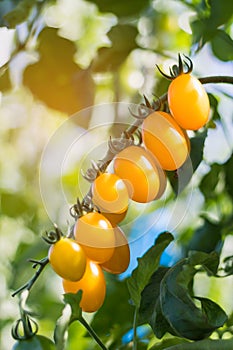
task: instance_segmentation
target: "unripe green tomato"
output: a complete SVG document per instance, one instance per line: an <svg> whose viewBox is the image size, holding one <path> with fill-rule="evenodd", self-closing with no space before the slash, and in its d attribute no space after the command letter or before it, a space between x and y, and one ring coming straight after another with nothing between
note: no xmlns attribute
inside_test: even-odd
<svg viewBox="0 0 233 350"><path fill-rule="evenodd" d="M18 340L13 346L12 350L56 350L55 345L50 339L40 335L34 335L33 337L26 340Z"/></svg>

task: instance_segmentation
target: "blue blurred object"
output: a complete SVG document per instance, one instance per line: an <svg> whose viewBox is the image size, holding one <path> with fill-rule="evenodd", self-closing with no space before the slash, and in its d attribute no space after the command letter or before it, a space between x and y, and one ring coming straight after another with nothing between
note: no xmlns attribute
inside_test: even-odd
<svg viewBox="0 0 233 350"><path fill-rule="evenodd" d="M151 331L149 327L150 326L144 325L137 327L137 338L141 339L147 336L150 331ZM122 340L122 344L127 344L134 340L133 339L134 331L132 327L128 332L123 335Z"/></svg>
<svg viewBox="0 0 233 350"><path fill-rule="evenodd" d="M142 256L154 243L159 234L167 230L167 225L162 222L164 220L159 220L155 221L155 216L160 214L153 211L153 213L141 216L140 218L136 219L134 223L131 228L131 231L129 239L131 257L130 262L128 269L124 273L120 275L120 279L123 279L129 276L133 270L137 265L137 258ZM181 258L181 249L174 240L165 250L161 257L160 264L166 266L171 266ZM176 232L170 232L175 236L176 236Z"/></svg>

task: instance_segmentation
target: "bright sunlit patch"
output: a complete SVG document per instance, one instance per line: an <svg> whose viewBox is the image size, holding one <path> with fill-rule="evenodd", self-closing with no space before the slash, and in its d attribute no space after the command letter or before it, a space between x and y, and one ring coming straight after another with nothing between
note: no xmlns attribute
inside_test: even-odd
<svg viewBox="0 0 233 350"><path fill-rule="evenodd" d="M125 185L123 181L123 179L122 181L121 179L117 181L116 184L116 188L117 190L121 190L125 189Z"/></svg>
<svg viewBox="0 0 233 350"><path fill-rule="evenodd" d="M183 13L179 16L178 21L179 27L187 33L190 34L192 34L192 30L190 24L190 18L195 15L195 12L185 12Z"/></svg>
<svg viewBox="0 0 233 350"><path fill-rule="evenodd" d="M128 83L131 88L137 89L141 88L144 82L144 78L141 72L137 71L133 71L135 72L130 73L128 77Z"/></svg>
<svg viewBox="0 0 233 350"><path fill-rule="evenodd" d="M146 157L142 156L143 161L143 165L147 168L145 169L153 170L153 167L151 163Z"/></svg>
<svg viewBox="0 0 233 350"><path fill-rule="evenodd" d="M9 29L5 27L1 27L3 28L0 28L0 40L1 44L0 59L0 67L6 63L9 59L12 51L13 50L14 42L15 29Z"/></svg>
<svg viewBox="0 0 233 350"><path fill-rule="evenodd" d="M90 263L90 267L93 274L93 275L98 276L99 272L98 268L95 263L91 262Z"/></svg>
<svg viewBox="0 0 233 350"><path fill-rule="evenodd" d="M101 227L101 228L105 229L109 228L109 227L106 221L105 220L101 220L100 219L99 224Z"/></svg>

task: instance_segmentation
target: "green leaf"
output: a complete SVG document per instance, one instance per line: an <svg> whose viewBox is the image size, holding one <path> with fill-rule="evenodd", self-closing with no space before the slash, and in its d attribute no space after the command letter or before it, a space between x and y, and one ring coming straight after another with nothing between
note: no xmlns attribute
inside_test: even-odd
<svg viewBox="0 0 233 350"><path fill-rule="evenodd" d="M178 344L185 344L189 342L187 340L175 337L172 338L166 339L165 339L161 342L157 343L148 349L151 350L167 350L168 348Z"/></svg>
<svg viewBox="0 0 233 350"><path fill-rule="evenodd" d="M154 276L154 280L151 279L151 283L147 285L142 294L142 301L141 305L145 304L144 305L143 313L145 320L147 316L147 321L150 325L153 331L157 338L161 339L164 335L167 332L174 335L177 335L176 331L173 329L165 317L162 311L160 301L160 294L161 282L169 269L161 269L160 267L152 277ZM191 252L188 261L190 265L194 266L202 262L204 267L208 273L212 274L217 272L218 265L219 259L217 254L208 254L196 252ZM185 276L180 276L179 281L180 284L186 286L186 279L190 276L183 275Z"/></svg>
<svg viewBox="0 0 233 350"><path fill-rule="evenodd" d="M43 29L38 38L39 44L38 50L40 54L40 57L39 61L26 67L23 78L24 85L28 87L35 96L38 99L42 101L49 107L69 114L73 114L80 110L89 106L93 105L95 88L90 69L82 70L78 65L74 63L74 55L76 51L75 44L69 40L58 36L57 29L46 27L48 28Z"/></svg>
<svg viewBox="0 0 233 350"><path fill-rule="evenodd" d="M15 8L6 14L4 16L5 21L7 22L10 28L15 28L16 26L17 25L27 20L28 16L29 16L33 6L34 6L37 1L38 0L21 0Z"/></svg>
<svg viewBox="0 0 233 350"><path fill-rule="evenodd" d="M210 4L211 6L210 19L210 23L216 27L214 28L216 28L226 23L232 18L233 14L233 2L228 0L220 0L222 1L216 0L211 0Z"/></svg>
<svg viewBox="0 0 233 350"><path fill-rule="evenodd" d="M233 8L232 1L224 0L220 2L219 0L213 0L208 3L210 6L207 7L207 2L201 2L206 8L201 11L198 10L198 7L195 9L197 13L195 20L191 22L192 34L192 43L193 51L195 52L199 50L203 47L205 43L211 40L216 34L216 30L222 25L227 23L231 19L233 12Z"/></svg>
<svg viewBox="0 0 233 350"><path fill-rule="evenodd" d="M233 41L231 37L225 32L222 30L218 29L216 32L216 34L211 41L211 45L213 53L214 53L217 58L223 61L229 61L233 60Z"/></svg>
<svg viewBox="0 0 233 350"><path fill-rule="evenodd" d="M160 284L162 279L166 273L169 269L170 268L166 267L160 266L153 274L151 277L149 282L144 289L141 294L141 302L139 310L138 319L138 324L148 323L148 321L152 316L154 308L155 309L157 301L158 301L160 292Z"/></svg>
<svg viewBox="0 0 233 350"><path fill-rule="evenodd" d="M64 295L64 299L65 305L63 309L61 317L58 319L56 325L54 335L55 345L56 343L57 350L64 350L66 342L67 334L69 325L73 322L80 319L82 315L82 311L79 305L81 300L82 295L82 291L78 291L77 294L68 293Z"/></svg>
<svg viewBox="0 0 233 350"><path fill-rule="evenodd" d="M101 12L109 12L113 13L118 17L126 17L136 15L138 16L141 11L149 5L150 1L151 0L130 0L126 1L122 0L111 0L111 2L108 0L88 0L88 1L96 4Z"/></svg>
<svg viewBox="0 0 233 350"><path fill-rule="evenodd" d="M222 166L216 163L214 164L212 164L211 167L210 171L203 177L199 187L205 198L207 200L210 198L212 198L216 197L216 187L220 179L221 169L222 171Z"/></svg>
<svg viewBox="0 0 233 350"><path fill-rule="evenodd" d="M233 198L233 164L233 154L232 154L228 161L224 164L225 178L225 187L229 195Z"/></svg>
<svg viewBox="0 0 233 350"><path fill-rule="evenodd" d="M186 259L179 262L167 272L161 283L160 298L161 309L164 316L167 320L172 328L176 333L176 335L192 340L199 340L207 337L215 330L226 322L227 318L226 314L219 305L210 300L202 299L202 305L201 309L196 306L189 293L190 286L197 271L193 265L202 265L209 270L214 269L211 265L216 259L215 254L210 255L202 253L196 253L193 258L193 261Z"/></svg>
<svg viewBox="0 0 233 350"><path fill-rule="evenodd" d="M136 269L132 273L131 277L128 278L127 282L131 298L135 306L138 308L140 307L141 298L141 294L144 289L145 288L154 272L158 269L161 256L163 252L173 239L173 236L169 232L165 232L160 234L156 240L154 245L140 258L138 258L138 265Z"/></svg>
<svg viewBox="0 0 233 350"><path fill-rule="evenodd" d="M188 263L194 267L201 264L202 266L206 271L209 275L216 275L218 270L219 262L219 255L218 253L213 251L209 253L202 252L198 251L190 251L188 255Z"/></svg>
<svg viewBox="0 0 233 350"><path fill-rule="evenodd" d="M233 348L233 339L222 340L218 340L204 339L206 340L197 341L184 344L179 344L166 348L166 350L232 350Z"/></svg>
<svg viewBox="0 0 233 350"><path fill-rule="evenodd" d="M190 240L186 246L185 249L186 252L194 250L209 253L215 250L219 253L220 253L222 246L223 243L222 236L221 232L222 228L221 224L217 224L210 222L206 217L205 220L202 226L198 227L193 234L192 238Z"/></svg>
<svg viewBox="0 0 233 350"><path fill-rule="evenodd" d="M177 195L182 192L189 183L195 170L197 169L203 158L203 153L205 141L207 134L206 128L203 132L198 132L195 136L190 139L190 146L191 148L190 153L190 157L186 161L180 168L175 171L168 171L166 172L171 185L175 194Z"/></svg>
<svg viewBox="0 0 233 350"><path fill-rule="evenodd" d="M64 294L64 300L65 304L69 304L71 307L72 311L72 315L71 322L75 321L80 319L82 315L82 310L80 306L79 305L81 300L82 294L82 292L78 291L77 294L72 293L68 293Z"/></svg>
<svg viewBox="0 0 233 350"><path fill-rule="evenodd" d="M211 121L213 121L220 120L221 118L220 114L218 112L218 107L219 99L217 97L210 93L208 93L208 97L209 97L210 104L212 111L212 116Z"/></svg>
<svg viewBox="0 0 233 350"><path fill-rule="evenodd" d="M111 47L103 47L98 50L98 53L92 64L92 71L97 72L116 71L125 60L129 54L132 50L138 47L136 40L136 36L138 35L138 31L136 27L131 25L125 24L118 24L109 31L108 36L111 42Z"/></svg>
<svg viewBox="0 0 233 350"><path fill-rule="evenodd" d="M161 308L160 299L158 299L155 304L151 318L149 319L149 323L154 333L158 339L161 339L167 332L173 335L177 335L175 331L173 330L171 326L168 322L166 318L165 318Z"/></svg>

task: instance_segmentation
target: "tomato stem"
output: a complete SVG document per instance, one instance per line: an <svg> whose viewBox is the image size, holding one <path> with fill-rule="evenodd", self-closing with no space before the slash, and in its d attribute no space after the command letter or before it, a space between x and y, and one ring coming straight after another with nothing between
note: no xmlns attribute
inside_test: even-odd
<svg viewBox="0 0 233 350"><path fill-rule="evenodd" d="M28 339L32 337L36 334L38 330L38 326L36 322L29 317L30 312L25 309L25 307L26 301L28 297L29 293L28 289L27 291L22 292L19 298L19 304L20 314L21 318L15 322L16 323L12 326L11 333L13 338L17 340L23 340ZM22 330L20 333L20 325L22 325Z"/></svg>
<svg viewBox="0 0 233 350"><path fill-rule="evenodd" d="M210 76L208 77L202 77L198 78L199 80L202 84L215 83L222 83L233 84L233 76Z"/></svg>
<svg viewBox="0 0 233 350"><path fill-rule="evenodd" d="M108 350L107 348L102 342L92 327L87 323L85 319L81 316L79 319L80 323L84 326L92 337L100 347L100 348L104 350Z"/></svg>
<svg viewBox="0 0 233 350"><path fill-rule="evenodd" d="M137 350L137 325L138 311L138 307L135 307L134 313L133 328L133 350Z"/></svg>
<svg viewBox="0 0 233 350"><path fill-rule="evenodd" d="M12 297L13 297L18 294L24 290L26 290L30 291L30 290L38 278L49 261L48 257L46 257L39 260L30 259L29 261L33 263L32 267L35 268L38 266L39 266L38 271L37 269L33 277L26 283L15 291L12 295Z"/></svg>

